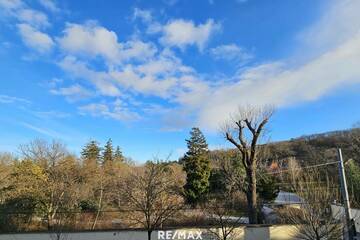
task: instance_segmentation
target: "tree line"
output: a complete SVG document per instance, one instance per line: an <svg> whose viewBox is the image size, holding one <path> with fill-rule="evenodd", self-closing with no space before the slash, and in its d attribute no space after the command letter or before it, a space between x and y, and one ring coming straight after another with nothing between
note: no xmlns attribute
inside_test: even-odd
<svg viewBox="0 0 360 240"><path fill-rule="evenodd" d="M224 239L232 234L239 221L229 221L230 217L248 215L250 223L263 223L265 220L261 210L264 205L272 202L280 190L296 192L301 196L305 192L298 183L311 177L298 172L302 166L331 160L333 149L340 142L352 160L347 164L347 171L352 203L357 204L360 198L358 188L358 183L360 174L359 159L357 154L360 144L358 130L354 128L348 136L350 140L344 140L344 134L340 136L341 140L330 140L334 135L308 139L304 138L278 143L267 143L265 136L267 124L273 113L272 108L254 108L248 107L239 109L221 129L225 140L233 145L234 149L210 151L205 137L199 128L193 127L187 140L187 152L176 163L158 159L153 159L144 164L136 165L122 154L120 147L114 147L110 138L102 148L95 140L88 141L83 148L79 157L72 154L67 150L65 145L58 141L47 142L43 140L35 140L19 147L21 155L18 159L10 154L0 154L0 231L11 231L46 230L60 232L71 229L91 229L131 227L141 227L147 229L149 237L154 229L167 225L198 224L215 224L221 226L222 232L212 233ZM316 180L322 184L331 181L336 185L336 175L330 173L337 168L326 169ZM299 214L286 217L293 222ZM327 200L334 197L328 195ZM317 212L310 209L310 213Z"/></svg>

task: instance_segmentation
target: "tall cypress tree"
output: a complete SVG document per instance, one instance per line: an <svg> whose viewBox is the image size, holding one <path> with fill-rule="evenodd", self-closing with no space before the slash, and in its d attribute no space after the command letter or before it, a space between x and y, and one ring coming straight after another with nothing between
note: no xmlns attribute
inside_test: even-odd
<svg viewBox="0 0 360 240"><path fill-rule="evenodd" d="M107 163L112 163L114 158L113 153L113 149L111 137L107 142L105 146L104 147L102 159L103 161L103 165L105 165Z"/></svg>
<svg viewBox="0 0 360 240"><path fill-rule="evenodd" d="M187 144L188 150L183 158L184 168L187 174L186 183L184 187L186 197L188 202L195 205L202 200L209 189L210 165L208 154L208 146L205 138L199 128L194 127L190 132L190 138L186 140Z"/></svg>
<svg viewBox="0 0 360 240"><path fill-rule="evenodd" d="M96 166L99 163L100 159L100 152L101 150L98 144L95 140L92 140L86 144L83 149L81 153L81 156L83 160L85 165L92 165Z"/></svg>

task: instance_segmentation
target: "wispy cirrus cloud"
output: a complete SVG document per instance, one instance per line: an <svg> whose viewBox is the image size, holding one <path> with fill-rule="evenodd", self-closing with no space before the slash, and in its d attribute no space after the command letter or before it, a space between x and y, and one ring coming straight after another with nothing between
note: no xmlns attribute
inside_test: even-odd
<svg viewBox="0 0 360 240"><path fill-rule="evenodd" d="M111 108L108 104L100 103L93 103L86 105L84 105L79 107L79 112L84 115L89 114L92 116L99 117L110 118L116 120L125 121L135 121L141 119L140 115L132 111L131 111L124 106L123 107L119 101L115 101L112 105L112 107Z"/></svg>
<svg viewBox="0 0 360 240"><path fill-rule="evenodd" d="M90 98L90 97L94 96L94 93L78 84L74 84L74 85L68 87L64 87L54 88L50 90L50 94L51 93L55 95L58 95L66 97L69 101L73 101Z"/></svg>
<svg viewBox="0 0 360 240"><path fill-rule="evenodd" d="M11 96L0 94L0 103L8 104L17 103L22 103L29 104L32 102L26 99L12 96Z"/></svg>
<svg viewBox="0 0 360 240"><path fill-rule="evenodd" d="M146 10L138 8L134 8L132 19L133 21L139 19L143 21L143 22L148 24L152 22L153 21L153 17L151 12L150 10Z"/></svg>
<svg viewBox="0 0 360 240"><path fill-rule="evenodd" d="M1 0L0 3L1 9L7 13L11 13L12 15L12 11L14 11L18 9L21 9L25 4L20 0Z"/></svg>
<svg viewBox="0 0 360 240"><path fill-rule="evenodd" d="M224 120L223 116L227 116L240 104L272 104L278 107L284 107L308 101L314 101L335 91L340 88L360 83L360 71L357 66L360 59L360 35L359 31L360 17L354 10L360 8L360 2L354 0L334 1L332 5L316 23L305 30L301 35L304 41L301 45L301 55L291 56L287 59L261 64L248 68L235 76L236 81L212 90L211 98L201 108L199 115L199 124L214 130ZM304 61L301 56L306 55L311 56ZM338 37L339 31L347 33ZM320 52L317 46L321 42L322 46ZM348 22L354 23L349 26ZM299 63L294 65L293 61Z"/></svg>
<svg viewBox="0 0 360 240"><path fill-rule="evenodd" d="M16 14L19 21L24 22L30 25L31 26L38 28L44 28L50 26L50 24L48 20L47 15L43 13L43 12L28 8L23 8L25 9L20 9Z"/></svg>
<svg viewBox="0 0 360 240"><path fill-rule="evenodd" d="M37 126L34 125L26 122L19 122L20 125L43 135L53 138L57 139L62 138L60 133L53 130Z"/></svg>
<svg viewBox="0 0 360 240"><path fill-rule="evenodd" d="M239 46L235 44L223 44L225 45L220 45L210 49L209 51L211 55L212 56L217 60L224 60L228 61L232 63L236 63L243 64L254 58L254 55L249 51L244 48Z"/></svg>
<svg viewBox="0 0 360 240"><path fill-rule="evenodd" d="M39 0L39 3L45 8L53 12L60 12L60 9L57 4L56 1L52 0Z"/></svg>
<svg viewBox="0 0 360 240"><path fill-rule="evenodd" d="M42 119L62 119L70 117L72 115L69 113L63 112L55 110L51 110L49 111L31 111L31 113L38 117Z"/></svg>

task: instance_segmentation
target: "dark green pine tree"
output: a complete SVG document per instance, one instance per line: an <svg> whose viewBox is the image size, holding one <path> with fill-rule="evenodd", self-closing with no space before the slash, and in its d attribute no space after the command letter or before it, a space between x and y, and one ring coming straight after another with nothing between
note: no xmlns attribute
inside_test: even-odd
<svg viewBox="0 0 360 240"><path fill-rule="evenodd" d="M112 163L114 159L113 150L112 141L110 138L105 145L104 148L102 158L102 162L103 160L102 164L105 165L107 163Z"/></svg>
<svg viewBox="0 0 360 240"><path fill-rule="evenodd" d="M100 152L101 150L97 142L93 140L92 140L86 144L82 150L81 155L85 165L97 165L100 161Z"/></svg>
<svg viewBox="0 0 360 240"><path fill-rule="evenodd" d="M263 201L269 203L274 201L278 195L278 194L280 190L278 183L280 180L275 175L267 173L262 170L260 170L256 173L260 176L257 177L257 190L259 198Z"/></svg>
<svg viewBox="0 0 360 240"><path fill-rule="evenodd" d="M183 158L184 169L187 174L186 183L184 187L186 198L188 203L195 205L204 199L205 195L209 192L210 162L208 156L208 146L205 138L199 128L193 128L190 132L190 139L186 139L188 150Z"/></svg>
<svg viewBox="0 0 360 240"><path fill-rule="evenodd" d="M119 146L117 146L115 150L114 157L114 162L124 162L124 158L125 159Z"/></svg>

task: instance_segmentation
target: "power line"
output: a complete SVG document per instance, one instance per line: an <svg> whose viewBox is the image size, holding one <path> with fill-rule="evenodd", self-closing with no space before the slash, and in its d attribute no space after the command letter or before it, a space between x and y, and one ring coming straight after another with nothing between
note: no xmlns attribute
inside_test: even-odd
<svg viewBox="0 0 360 240"><path fill-rule="evenodd" d="M336 161L332 162L326 163L321 164L313 165L302 167L290 169L287 169L279 171L274 172L270 172L267 174L277 174L290 171L301 170L307 169L314 168L322 166L325 166L334 164L338 164L339 162L340 161Z"/></svg>

